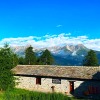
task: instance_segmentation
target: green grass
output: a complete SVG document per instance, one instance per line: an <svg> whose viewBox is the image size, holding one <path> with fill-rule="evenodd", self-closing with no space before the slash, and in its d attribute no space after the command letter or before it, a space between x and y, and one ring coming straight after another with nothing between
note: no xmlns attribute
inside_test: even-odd
<svg viewBox="0 0 100 100"><path fill-rule="evenodd" d="M76 100L73 98L69 97L66 95L64 95L60 93L47 93L37 92L29 91L21 89L15 89L13 90L5 91L4 93L0 93L0 100Z"/></svg>
<svg viewBox="0 0 100 100"><path fill-rule="evenodd" d="M3 100L4 94L4 92L0 92L0 100Z"/></svg>

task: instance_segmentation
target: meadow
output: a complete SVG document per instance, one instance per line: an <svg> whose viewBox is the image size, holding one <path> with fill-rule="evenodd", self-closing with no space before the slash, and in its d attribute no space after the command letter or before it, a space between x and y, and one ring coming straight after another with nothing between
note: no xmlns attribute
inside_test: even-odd
<svg viewBox="0 0 100 100"><path fill-rule="evenodd" d="M39 92L31 91L20 89L14 89L12 90L8 90L4 92L0 92L0 100L75 100L75 98L69 97L66 95L64 95L60 93L45 93Z"/></svg>

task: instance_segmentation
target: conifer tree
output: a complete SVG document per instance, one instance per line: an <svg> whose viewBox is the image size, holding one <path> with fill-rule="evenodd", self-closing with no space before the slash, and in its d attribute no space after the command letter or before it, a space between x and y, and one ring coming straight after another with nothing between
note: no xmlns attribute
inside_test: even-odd
<svg viewBox="0 0 100 100"><path fill-rule="evenodd" d="M25 64L30 65L36 64L36 56L34 52L33 51L33 47L31 46L29 47L25 50Z"/></svg>
<svg viewBox="0 0 100 100"><path fill-rule="evenodd" d="M18 62L18 55L17 54L13 54L13 66L17 66Z"/></svg>
<svg viewBox="0 0 100 100"><path fill-rule="evenodd" d="M99 66L98 60L96 54L93 50L90 50L87 55L86 55L84 60L83 61L83 66Z"/></svg>
<svg viewBox="0 0 100 100"><path fill-rule="evenodd" d="M39 63L43 65L52 65L54 61L54 60L49 50L46 49L40 57L39 59Z"/></svg>
<svg viewBox="0 0 100 100"><path fill-rule="evenodd" d="M23 65L25 64L25 58L23 57L19 57L18 60L18 64Z"/></svg>
<svg viewBox="0 0 100 100"><path fill-rule="evenodd" d="M15 85L14 78L12 73L11 70L14 66L15 65L13 61L14 60L13 57L14 59L14 54L10 48L6 43L3 49L2 47L0 50L0 90L7 90L9 88L13 88Z"/></svg>

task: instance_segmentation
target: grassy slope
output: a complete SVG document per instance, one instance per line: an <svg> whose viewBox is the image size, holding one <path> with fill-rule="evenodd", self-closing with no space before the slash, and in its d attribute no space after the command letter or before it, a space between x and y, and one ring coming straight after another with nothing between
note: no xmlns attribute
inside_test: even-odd
<svg viewBox="0 0 100 100"><path fill-rule="evenodd" d="M34 92L20 89L15 89L11 91L7 91L4 93L0 93L0 100L76 100L72 98L67 96L68 95L64 95L59 93L48 93Z"/></svg>
<svg viewBox="0 0 100 100"><path fill-rule="evenodd" d="M0 92L0 100L4 100L3 99L4 92Z"/></svg>

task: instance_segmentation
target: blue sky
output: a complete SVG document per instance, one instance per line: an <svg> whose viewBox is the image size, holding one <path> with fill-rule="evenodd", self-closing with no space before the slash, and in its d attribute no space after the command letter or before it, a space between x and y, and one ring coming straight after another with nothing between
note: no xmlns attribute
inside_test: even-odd
<svg viewBox="0 0 100 100"><path fill-rule="evenodd" d="M71 38L75 37L76 38L79 36L86 36L89 40L95 39L93 40L98 39L99 41L100 35L100 0L0 0L0 37L1 43L6 37L6 39L11 38L19 38L19 37L23 38L32 36L43 37L46 35L51 35L49 36L58 35L58 38L61 33L67 34L71 33Z"/></svg>

